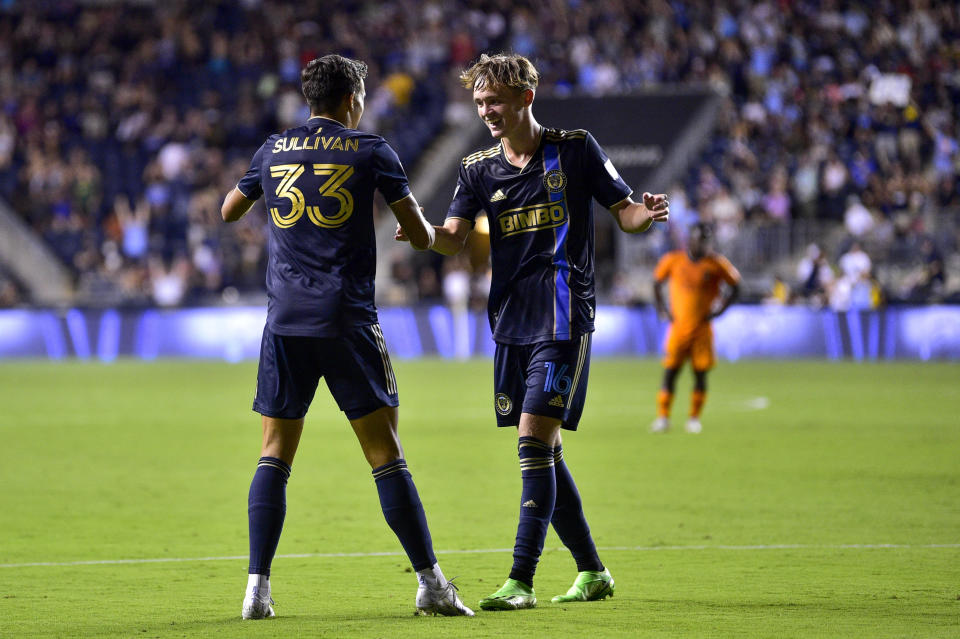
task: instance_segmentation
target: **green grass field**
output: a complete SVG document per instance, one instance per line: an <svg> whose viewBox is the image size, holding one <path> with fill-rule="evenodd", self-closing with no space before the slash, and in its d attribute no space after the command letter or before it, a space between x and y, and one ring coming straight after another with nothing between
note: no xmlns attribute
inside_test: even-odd
<svg viewBox="0 0 960 639"><path fill-rule="evenodd" d="M616 597L599 603L558 606L549 597L566 590L575 574L574 564L551 530L535 584L541 603L535 610L479 614L474 618L413 617L414 577L382 517L372 479L347 423L322 387L313 406L288 489L288 518L272 573L277 619L241 623L239 612L246 576L246 494L259 452L259 418L250 411L256 363L176 362L63 363L7 362L0 364L0 442L0 637L738 637L960 637L960 365L944 363L863 364L812 362L723 362L714 373L701 436L681 430L691 381L688 372L680 377L673 431L661 436L648 433L660 371L655 360L594 360L582 429L565 437L565 456L579 484L598 546L617 583ZM401 394L401 432L407 458L426 508L442 567L459 585L468 606L497 588L509 572L520 485L514 432L493 428L491 362L400 361L395 363Z"/></svg>

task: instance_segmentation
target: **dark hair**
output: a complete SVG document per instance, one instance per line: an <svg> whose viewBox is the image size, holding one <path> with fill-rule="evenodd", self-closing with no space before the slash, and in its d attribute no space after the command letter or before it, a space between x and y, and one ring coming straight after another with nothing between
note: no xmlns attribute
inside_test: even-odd
<svg viewBox="0 0 960 639"><path fill-rule="evenodd" d="M334 54L330 54L310 61L301 72L302 92L313 113L328 113L334 111L345 97L354 93L361 93L363 80L367 75L367 67L365 63Z"/></svg>
<svg viewBox="0 0 960 639"><path fill-rule="evenodd" d="M711 238L713 234L713 229L709 224L702 222L697 222L692 224L690 228L691 231L697 231L702 239L706 240Z"/></svg>

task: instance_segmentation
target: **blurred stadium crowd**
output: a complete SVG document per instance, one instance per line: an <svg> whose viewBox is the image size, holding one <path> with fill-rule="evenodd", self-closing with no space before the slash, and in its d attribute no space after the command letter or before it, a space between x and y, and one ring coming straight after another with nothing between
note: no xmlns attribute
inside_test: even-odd
<svg viewBox="0 0 960 639"><path fill-rule="evenodd" d="M719 247L741 268L778 276L768 299L782 303L802 299L839 308L873 306L886 301L940 301L952 295L946 273L958 270L960 55L960 5L923 1L774 2L522 0L343 2L317 7L301 2L24 2L0 1L0 194L74 272L81 302L94 305L206 303L262 290L266 239L262 214L227 227L219 219L219 205L265 137L308 116L299 91L299 69L306 61L332 51L369 63L367 108L362 127L387 137L409 169L442 128L449 106L470 96L455 85L456 72L483 51L512 50L531 57L543 74L541 92L601 95L667 85L709 85L723 96L718 128L689 173L670 189L673 222L658 250L682 243L685 226L698 218L714 223ZM0 267L0 307L29 302L28 294ZM624 302L637 301L611 290L600 294ZM744 248L743 237L774 239Z"/></svg>

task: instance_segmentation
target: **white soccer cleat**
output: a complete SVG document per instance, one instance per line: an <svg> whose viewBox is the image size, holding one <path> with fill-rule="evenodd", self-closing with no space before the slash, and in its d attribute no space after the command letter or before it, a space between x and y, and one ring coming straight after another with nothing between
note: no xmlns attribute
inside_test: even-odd
<svg viewBox="0 0 960 639"><path fill-rule="evenodd" d="M428 615L461 616L474 616L474 612L463 604L458 594L457 588L451 581L447 581L445 585L433 588L422 576L418 575L419 586L416 597L416 608L417 614Z"/></svg>
<svg viewBox="0 0 960 639"><path fill-rule="evenodd" d="M667 431L670 427L669 418L660 416L656 418L651 425L650 429L652 433L662 433Z"/></svg>
<svg viewBox="0 0 960 639"><path fill-rule="evenodd" d="M686 422L685 431L692 434L697 434L701 433L702 429L702 424L698 418L691 418Z"/></svg>
<svg viewBox="0 0 960 639"><path fill-rule="evenodd" d="M242 609L242 619L261 619L276 616L271 604L273 604L269 580L262 576L252 575L244 598ZM254 577L259 577L259 579L254 579Z"/></svg>

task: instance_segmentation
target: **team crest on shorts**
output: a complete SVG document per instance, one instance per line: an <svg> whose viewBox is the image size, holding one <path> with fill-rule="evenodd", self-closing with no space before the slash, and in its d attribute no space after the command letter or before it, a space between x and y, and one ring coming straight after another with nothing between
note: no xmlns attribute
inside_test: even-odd
<svg viewBox="0 0 960 639"><path fill-rule="evenodd" d="M512 401L505 393L497 393L495 396L495 406L497 413L503 416L509 415L512 410Z"/></svg>
<svg viewBox="0 0 960 639"><path fill-rule="evenodd" d="M567 178L564 172L558 169L553 169L544 174L543 183L548 191L552 193L558 193L564 190L567 184Z"/></svg>

